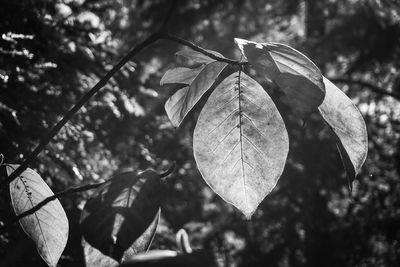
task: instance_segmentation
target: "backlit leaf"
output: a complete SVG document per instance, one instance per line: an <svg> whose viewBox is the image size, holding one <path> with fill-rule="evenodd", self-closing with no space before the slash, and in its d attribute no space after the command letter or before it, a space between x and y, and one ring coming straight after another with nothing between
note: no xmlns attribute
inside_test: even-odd
<svg viewBox="0 0 400 267"><path fill-rule="evenodd" d="M160 85L175 83L180 84L190 84L204 67L205 66L202 66L192 69L191 68L179 67L167 70L163 77L162 77L160 81Z"/></svg>
<svg viewBox="0 0 400 267"><path fill-rule="evenodd" d="M125 251L122 258L122 262L132 259L135 255L144 251L147 251L151 244L151 242L154 237L155 233L160 217L160 211L150 225L143 234L134 242L130 248ZM101 253L99 250L93 247L82 238L82 245L84 249L85 261L86 267L110 267L117 266L118 262L114 259Z"/></svg>
<svg viewBox="0 0 400 267"><path fill-rule="evenodd" d="M204 64L208 64L215 61L216 60L212 58L197 51L191 50L181 50L176 53L177 56L181 56L194 61L196 63ZM219 57L224 58L223 55L215 51L209 50L205 50L208 52L214 55Z"/></svg>
<svg viewBox="0 0 400 267"><path fill-rule="evenodd" d="M194 133L193 142L195 158L199 169L203 177L210 187L225 200L238 208L249 218L266 195L270 193L275 186L283 170L288 152L288 135L283 121L272 100L261 86L254 80L242 72L236 72L225 79L212 93L201 112Z"/></svg>
<svg viewBox="0 0 400 267"><path fill-rule="evenodd" d="M24 231L35 243L39 254L49 266L56 266L59 259L65 247L68 238L69 226L67 217L63 208L58 200L53 200L31 215L24 217L19 221ZM28 168L16 179L10 183L10 194L13 207L16 214L18 215L32 208L47 198L55 194L38 174L33 169ZM6 165L7 175L11 175L19 165Z"/></svg>
<svg viewBox="0 0 400 267"><path fill-rule="evenodd" d="M168 116L174 126L177 127L180 125L185 117L200 99L211 87L219 75L227 65L227 63L219 62L216 61L206 65L202 71L200 72L189 86L179 90L166 101L165 108Z"/></svg>
<svg viewBox="0 0 400 267"><path fill-rule="evenodd" d="M270 42L262 43L251 42L243 39L235 38L235 41L238 45L242 53L260 74L275 82L284 94L282 101L286 104L297 114L304 119L321 104L325 95L325 88L322 79L322 75L318 67L309 59L305 55L291 47L283 44Z"/></svg>
<svg viewBox="0 0 400 267"><path fill-rule="evenodd" d="M349 180L350 187L360 169L365 161L368 150L368 140L366 126L363 117L357 108L347 96L338 88L334 84L324 77L323 81L324 81L326 89L326 95L324 101L319 108L321 115L330 126L336 135L338 140L338 146Z"/></svg>
<svg viewBox="0 0 400 267"><path fill-rule="evenodd" d="M138 175L133 172L128 172L117 175L107 183L98 189L87 202L81 216L81 227L83 236L88 243L99 250L104 254L110 256L118 261L124 256L124 252L129 249L135 252L144 251L150 243L157 227L152 228L151 234L146 234L146 231L158 215L160 207L161 187L159 175L155 171L148 170Z"/></svg>

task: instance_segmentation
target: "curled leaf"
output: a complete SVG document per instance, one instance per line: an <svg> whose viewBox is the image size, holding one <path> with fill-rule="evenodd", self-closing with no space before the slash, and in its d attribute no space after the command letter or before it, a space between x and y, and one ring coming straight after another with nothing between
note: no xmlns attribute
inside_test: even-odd
<svg viewBox="0 0 400 267"><path fill-rule="evenodd" d="M24 231L34 242L37 248L39 254L49 266L56 266L59 259L66 245L68 238L69 226L67 217L63 208L57 199L50 202L34 213L23 218L19 221ZM32 208L47 198L53 196L54 194L38 173L28 167L20 176L10 183L10 194L13 208L16 214L18 215ZM7 175L11 175L19 165L6 165Z"/></svg>
<svg viewBox="0 0 400 267"><path fill-rule="evenodd" d="M288 135L283 121L272 100L261 86L254 80L242 72L236 72L228 77L220 84L216 88L210 96L200 114L195 128L193 140L194 155L199 169L203 177L210 187L226 201L232 204L242 211L249 219L260 203L274 188L283 170L288 152Z"/></svg>
<svg viewBox="0 0 400 267"><path fill-rule="evenodd" d="M300 117L305 118L321 104L325 95L325 87L322 79L322 75L318 67L308 58L305 55L291 47L283 44L270 42L262 43L258 43L242 39L235 38L235 41L239 47L242 53L261 75L275 82L284 94L282 101L290 107L294 113L299 115Z"/></svg>
<svg viewBox="0 0 400 267"><path fill-rule="evenodd" d="M368 140L366 126L363 117L357 108L349 98L338 88L324 76L323 80L326 88L326 95L324 101L319 108L320 113L324 119L330 126L337 138L338 142L338 147L348 176L350 188L356 176L366 159L368 150Z"/></svg>

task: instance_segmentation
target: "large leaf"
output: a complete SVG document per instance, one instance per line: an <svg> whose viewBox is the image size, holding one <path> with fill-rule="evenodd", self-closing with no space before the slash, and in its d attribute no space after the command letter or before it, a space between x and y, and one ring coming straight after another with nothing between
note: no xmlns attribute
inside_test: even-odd
<svg viewBox="0 0 400 267"><path fill-rule="evenodd" d="M212 58L197 51L191 50L181 50L176 53L177 56L181 56L194 61L194 62L202 64L207 64L211 63L215 61L216 60ZM205 50L208 52L214 55L219 57L224 58L223 55L215 51L209 50Z"/></svg>
<svg viewBox="0 0 400 267"><path fill-rule="evenodd" d="M219 75L227 65L227 63L219 62L215 61L211 63L206 65L189 86L179 90L166 101L165 108L168 116L172 123L175 127L179 127L179 126L185 117L200 99L211 87Z"/></svg>
<svg viewBox="0 0 400 267"><path fill-rule="evenodd" d="M146 234L146 231L158 215L160 205L161 187L159 175L155 171L148 170L137 176L134 172L128 172L120 174L115 177L96 191L93 195L87 202L81 217L81 227L83 236L88 243L99 250L104 254L110 256L118 261L124 256L124 252L129 249L138 252L145 250L150 242L157 227L152 227L152 234Z"/></svg>
<svg viewBox="0 0 400 267"><path fill-rule="evenodd" d="M200 72L204 67L205 66L200 66L198 67L193 69L184 67L179 67L167 70L165 74L163 76L160 81L160 85L175 83L180 84L189 84L193 82L193 81Z"/></svg>
<svg viewBox="0 0 400 267"><path fill-rule="evenodd" d="M338 88L334 84L324 77L323 79L326 89L326 95L324 101L319 108L321 115L330 126L336 135L338 140L338 146L349 180L350 187L366 158L368 150L368 140L366 126L363 117L357 108L347 96Z"/></svg>
<svg viewBox="0 0 400 267"><path fill-rule="evenodd" d="M154 237L155 233L160 217L160 211L153 221L142 235L133 243L131 247L124 252L123 256L121 261L124 262L129 260L139 253L142 253L143 251L147 251L151 244L151 242ZM114 259L103 254L100 251L93 247L83 239L82 244L84 251L86 267L110 267L117 266L118 262Z"/></svg>
<svg viewBox="0 0 400 267"><path fill-rule="evenodd" d="M69 226L67 217L63 208L58 200L53 200L31 215L24 217L19 221L24 231L35 243L39 254L49 266L56 266L59 259L65 247L68 238ZM33 170L28 168L16 179L10 183L10 194L13 207L16 214L18 215L32 208L47 198L54 195L52 191L49 187L43 180L38 173ZM7 175L11 175L19 165L6 165Z"/></svg>
<svg viewBox="0 0 400 267"><path fill-rule="evenodd" d="M316 65L309 59L305 55L289 46L283 44L270 42L264 43L258 43L236 38L235 40L243 54L248 60L260 73L276 83L283 92L284 96L281 101L285 103L297 114L303 118L305 118L321 104L325 95L325 88L322 79L322 74Z"/></svg>
<svg viewBox="0 0 400 267"><path fill-rule="evenodd" d="M275 186L283 170L288 152L288 135L283 121L272 100L261 86L254 80L242 72L236 72L225 79L210 96L199 116L194 133L194 154L199 169L203 177L210 187L226 201L236 206L249 218L263 199Z"/></svg>

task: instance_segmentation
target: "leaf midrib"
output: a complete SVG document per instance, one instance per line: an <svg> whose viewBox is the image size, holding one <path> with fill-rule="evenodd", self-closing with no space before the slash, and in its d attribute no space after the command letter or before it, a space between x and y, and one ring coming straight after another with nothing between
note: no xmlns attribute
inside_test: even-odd
<svg viewBox="0 0 400 267"><path fill-rule="evenodd" d="M42 236L47 252L48 250L48 255L51 259L51 263L53 263L54 262L51 256L49 255L51 255L43 230L41 226L41 222L38 216L37 217L37 212L32 213L35 217L37 221L38 227ZM32 193L27 187L24 180L23 180L22 176L19 176L19 178L23 185L25 190L24 191L27 195L28 200L31 205L31 209L32 208L35 206L33 202L28 193Z"/></svg>
<svg viewBox="0 0 400 267"><path fill-rule="evenodd" d="M243 187L245 199L245 205L247 210L249 208L248 203L247 188L246 181L246 177L244 167L243 147L243 143L242 136L243 135L242 128L242 118L241 99L241 81L240 79L241 71L239 71L238 78L238 84L237 82L238 89L237 87L238 91L239 113L239 138L240 146L242 174L243 178Z"/></svg>

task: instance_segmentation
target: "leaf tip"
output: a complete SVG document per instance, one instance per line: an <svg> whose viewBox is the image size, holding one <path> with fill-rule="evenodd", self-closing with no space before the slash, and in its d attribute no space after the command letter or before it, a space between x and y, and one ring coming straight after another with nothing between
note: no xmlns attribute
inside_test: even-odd
<svg viewBox="0 0 400 267"><path fill-rule="evenodd" d="M234 42L239 45L242 44L243 44L247 41L244 39L238 38L234 38Z"/></svg>
<svg viewBox="0 0 400 267"><path fill-rule="evenodd" d="M252 210L242 210L242 212L244 215L246 220L249 220L247 221L251 220L252 217L255 212L256 209Z"/></svg>

